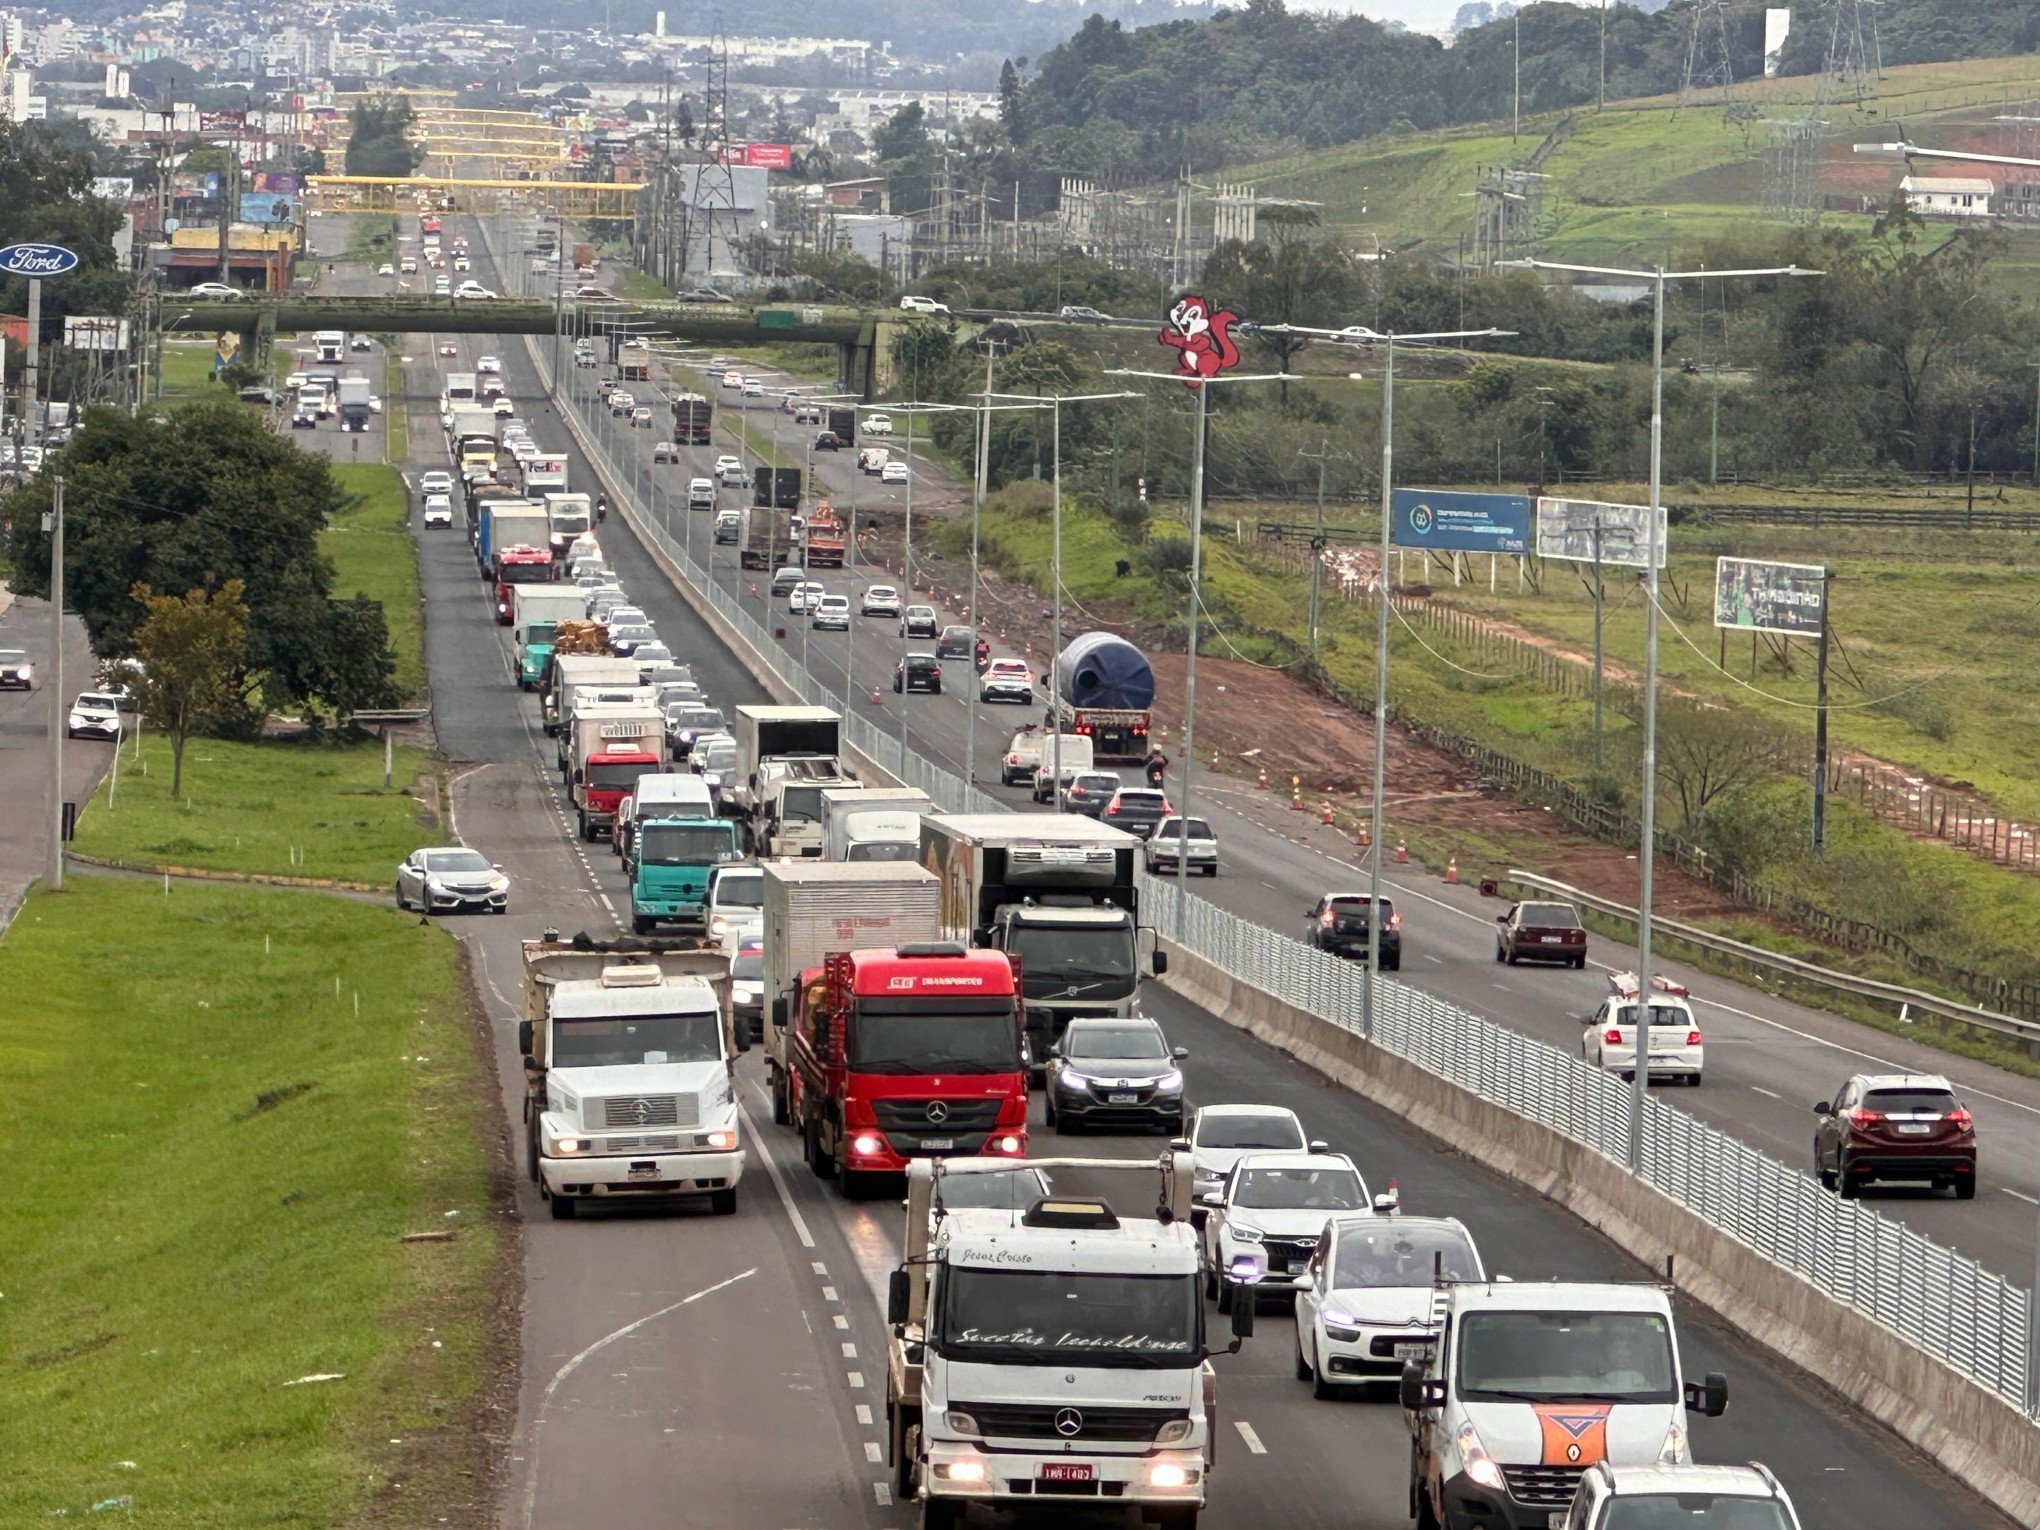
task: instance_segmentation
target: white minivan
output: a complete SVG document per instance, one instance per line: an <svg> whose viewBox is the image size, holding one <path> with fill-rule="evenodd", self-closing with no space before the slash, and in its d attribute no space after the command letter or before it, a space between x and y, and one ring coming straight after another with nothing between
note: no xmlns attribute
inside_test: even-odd
<svg viewBox="0 0 2040 1530"><path fill-rule="evenodd" d="M637 824L650 819L715 817L716 811L709 786L699 775L666 772L639 777L631 794L624 797L617 810L613 824L612 847L619 856L627 854Z"/></svg>

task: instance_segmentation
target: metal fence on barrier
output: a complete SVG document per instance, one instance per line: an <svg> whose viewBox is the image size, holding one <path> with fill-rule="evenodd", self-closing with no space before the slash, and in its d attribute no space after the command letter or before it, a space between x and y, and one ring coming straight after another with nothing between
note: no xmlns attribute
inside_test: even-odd
<svg viewBox="0 0 2040 1530"><path fill-rule="evenodd" d="M1643 1174L1656 1188L1827 1294L1865 1313L2009 1403L2030 1410L2031 1341L2028 1292L1858 1202L1841 1200L1807 1175L1653 1097L1645 1104ZM1632 1095L1619 1075L1589 1067L1580 1059L1395 980L1379 980L1373 1042L1436 1075L1619 1161L1627 1156ZM1144 919L1161 930L1177 930L1177 899L1183 897L1181 945L1251 986L1342 1028L1357 1031L1362 1010L1362 973L1355 964L1324 954L1182 891L1173 879L1140 874ZM839 711L849 745L901 784L921 789L944 812L1006 812L1008 805L907 749L898 735L880 731L811 673L698 562L671 530L672 499L661 514L656 495L639 520L701 596L789 688L809 702ZM635 441L576 400L588 431L621 479L633 478Z"/></svg>

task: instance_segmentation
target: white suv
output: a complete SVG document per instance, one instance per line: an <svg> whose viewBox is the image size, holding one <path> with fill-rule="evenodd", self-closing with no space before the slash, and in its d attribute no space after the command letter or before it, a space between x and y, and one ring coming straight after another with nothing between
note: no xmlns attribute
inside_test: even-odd
<svg viewBox="0 0 2040 1530"><path fill-rule="evenodd" d="M1646 1065L1649 1076L1699 1086L1704 1072L1703 1035L1693 1014L1688 988L1661 976L1653 977ZM1633 1076L1636 1064L1637 979L1631 971L1610 974L1610 995L1592 1015L1583 1031L1582 1056L1589 1065Z"/></svg>
<svg viewBox="0 0 2040 1530"><path fill-rule="evenodd" d="M899 307L903 311L927 315L946 315L951 312L947 305L929 297L909 294L901 297Z"/></svg>
<svg viewBox="0 0 2040 1530"><path fill-rule="evenodd" d="M1801 1530L1789 1496L1774 1474L1760 1462L1744 1466L1687 1465L1613 1466L1601 1461L1584 1472L1570 1510L1562 1522L1564 1530L1617 1530L1624 1524L1692 1523L1697 1526L1721 1523L1758 1530Z"/></svg>

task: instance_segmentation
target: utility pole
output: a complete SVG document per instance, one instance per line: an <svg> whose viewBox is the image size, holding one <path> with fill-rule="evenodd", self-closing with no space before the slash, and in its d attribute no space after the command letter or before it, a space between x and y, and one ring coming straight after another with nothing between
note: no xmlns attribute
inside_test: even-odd
<svg viewBox="0 0 2040 1530"><path fill-rule="evenodd" d="M1516 141L1520 132L1520 24L1521 10L1520 5L1513 15L1513 26L1514 32L1512 49L1513 61L1512 118L1512 142Z"/></svg>
<svg viewBox="0 0 2040 1530"><path fill-rule="evenodd" d="M1597 771L1602 767L1603 747L1603 615L1604 609L1602 543L1604 524L1597 513L1592 529L1593 559L1593 650L1594 766Z"/></svg>
<svg viewBox="0 0 2040 1530"><path fill-rule="evenodd" d="M1320 617L1322 557L1326 541L1324 526L1325 497L1328 465L1335 454L1330 453L1328 439L1321 439L1320 451L1316 453L1303 452L1298 455L1318 463L1318 477L1315 532L1310 540L1311 570L1308 617L1307 654L1314 664L1317 654L1317 635Z"/></svg>
<svg viewBox="0 0 2040 1530"><path fill-rule="evenodd" d="M1969 411L1968 447L1966 470L1966 529L1973 529L1976 437L1977 407L1973 401Z"/></svg>
<svg viewBox="0 0 2040 1530"><path fill-rule="evenodd" d="M1599 59L1597 75L1597 98L1596 107L1597 113L1605 108L1605 87L1607 40L1607 0L1601 0L1599 23Z"/></svg>
<svg viewBox="0 0 2040 1530"><path fill-rule="evenodd" d="M52 649L49 723L51 804L49 860L46 882L51 891L62 889L64 825L63 746L65 737L64 670L64 508L65 482L61 475L55 479L48 527L51 538L51 607Z"/></svg>
<svg viewBox="0 0 2040 1530"><path fill-rule="evenodd" d="M1829 644L1828 598L1833 578L1832 570L1824 569L1820 631L1817 645L1816 678L1815 752L1813 778L1812 850L1817 855L1824 854L1824 831L1828 735L1827 679Z"/></svg>
<svg viewBox="0 0 2040 1530"><path fill-rule="evenodd" d="M2027 363L2029 367L2036 371L2035 407L2032 426L2033 440L2033 468L2029 482L2034 486L2040 486L2040 363Z"/></svg>

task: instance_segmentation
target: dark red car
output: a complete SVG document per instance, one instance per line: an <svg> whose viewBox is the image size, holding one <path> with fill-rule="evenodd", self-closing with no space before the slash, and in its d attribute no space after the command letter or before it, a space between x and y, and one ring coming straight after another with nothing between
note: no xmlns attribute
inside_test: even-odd
<svg viewBox="0 0 2040 1530"><path fill-rule="evenodd" d="M1821 1182L1852 1198L1866 1183L1898 1180L1925 1181L1935 1189L1952 1188L1958 1200L1975 1197L1977 1152L1973 1120L1945 1078L1932 1075L1856 1075L1850 1076L1832 1100L1815 1105L1818 1122L1814 1143L1814 1167Z"/></svg>
<svg viewBox="0 0 2040 1530"><path fill-rule="evenodd" d="M1556 962L1583 969L1587 958L1587 936L1577 911L1569 904L1558 902L1522 902L1497 918L1498 927L1495 960L1512 965L1524 960Z"/></svg>

